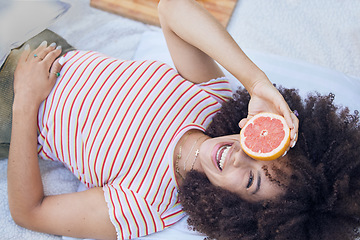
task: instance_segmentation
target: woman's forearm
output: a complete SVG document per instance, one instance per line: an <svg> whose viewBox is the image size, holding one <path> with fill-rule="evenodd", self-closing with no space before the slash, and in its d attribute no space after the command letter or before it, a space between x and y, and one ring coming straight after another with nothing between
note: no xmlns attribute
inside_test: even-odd
<svg viewBox="0 0 360 240"><path fill-rule="evenodd" d="M15 221L20 224L22 221L26 221L26 217L31 216L30 212L36 208L41 202L44 196L43 187L38 163L37 146L37 117L38 107L31 105L22 102L18 103L15 97L13 108L13 116L12 131L8 167L8 194L10 211Z"/></svg>
<svg viewBox="0 0 360 240"><path fill-rule="evenodd" d="M12 128L8 166L8 191L9 207L14 220L19 224L25 227L31 223L44 198L44 194L38 160L37 145L37 116L40 104L44 101L51 91L56 81L57 73L61 70L61 65L55 60L61 52L61 48L56 48L56 44L51 44L47 46L47 41L43 41L38 48L33 51L26 45L19 59L14 75L14 96L13 111Z"/></svg>
<svg viewBox="0 0 360 240"><path fill-rule="evenodd" d="M238 79L250 93L256 83L260 81L268 81L266 75L248 58L230 35L223 26L195 1L191 0L161 0L159 4L159 13L166 21L167 26L176 34L185 41L198 48L214 59Z"/></svg>

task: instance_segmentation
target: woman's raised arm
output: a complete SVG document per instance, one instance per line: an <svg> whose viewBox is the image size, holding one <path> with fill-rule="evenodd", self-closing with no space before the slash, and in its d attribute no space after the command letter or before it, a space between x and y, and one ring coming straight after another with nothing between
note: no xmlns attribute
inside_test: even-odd
<svg viewBox="0 0 360 240"><path fill-rule="evenodd" d="M284 116L291 130L291 145L295 144L297 137L298 121L297 117L293 114L282 96L272 84L263 71L258 68L246 55L222 25L194 0L161 0L159 4L159 12L160 20L174 64L181 75L185 78L195 83L203 82L222 75L221 71L216 64L214 60L220 64L239 80L251 95L251 100L249 106L248 118L240 122L241 127L246 123L247 119L260 112L264 111L277 113Z"/></svg>
<svg viewBox="0 0 360 240"><path fill-rule="evenodd" d="M162 28L164 32L170 52L176 67L181 74L187 79L194 82L199 82L202 74L205 75L209 72L214 72L214 76L219 75L220 71L214 65L213 59L219 63L235 76L243 85L250 92L256 81L262 81L267 78L263 72L248 58L223 26L206 10L194 0L161 0L159 4L159 14ZM205 78L204 82L211 79Z"/></svg>

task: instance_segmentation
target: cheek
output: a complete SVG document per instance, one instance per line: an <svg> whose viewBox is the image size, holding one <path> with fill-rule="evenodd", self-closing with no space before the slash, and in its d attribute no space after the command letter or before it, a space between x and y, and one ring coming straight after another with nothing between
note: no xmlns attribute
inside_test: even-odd
<svg viewBox="0 0 360 240"><path fill-rule="evenodd" d="M200 150L204 155L208 155L211 152L214 147L218 142L216 139L209 139L202 143L202 145L200 146Z"/></svg>
<svg viewBox="0 0 360 240"><path fill-rule="evenodd" d="M279 196L283 194L284 192L284 190L282 188L275 184L271 182L271 184L268 180L267 182L263 182L262 187L262 194L264 199L274 199Z"/></svg>
<svg viewBox="0 0 360 240"><path fill-rule="evenodd" d="M243 194L242 191L242 189L247 190L241 186L244 184L241 178L241 174L239 173L235 173L237 174L229 174L220 178L217 179L216 182L212 183L213 184L229 191L239 194Z"/></svg>

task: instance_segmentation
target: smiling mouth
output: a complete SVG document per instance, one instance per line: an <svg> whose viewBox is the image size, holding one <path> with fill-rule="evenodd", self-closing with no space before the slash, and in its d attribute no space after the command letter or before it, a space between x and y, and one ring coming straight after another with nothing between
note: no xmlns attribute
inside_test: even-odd
<svg viewBox="0 0 360 240"><path fill-rule="evenodd" d="M218 150L216 154L216 161L218 166L220 170L222 170L224 165L225 160L230 148L231 148L231 145L223 145L225 146L221 146Z"/></svg>

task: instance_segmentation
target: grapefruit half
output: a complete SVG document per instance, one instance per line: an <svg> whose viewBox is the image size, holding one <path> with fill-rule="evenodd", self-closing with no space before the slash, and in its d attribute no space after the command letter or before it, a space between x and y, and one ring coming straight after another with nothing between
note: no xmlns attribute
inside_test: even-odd
<svg viewBox="0 0 360 240"><path fill-rule="evenodd" d="M282 156L288 148L290 143L290 130L284 118L277 114L264 112L257 114L248 121L242 129L240 133L240 143L243 150L247 155L255 159L260 160L268 161L276 159Z"/></svg>

